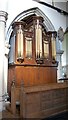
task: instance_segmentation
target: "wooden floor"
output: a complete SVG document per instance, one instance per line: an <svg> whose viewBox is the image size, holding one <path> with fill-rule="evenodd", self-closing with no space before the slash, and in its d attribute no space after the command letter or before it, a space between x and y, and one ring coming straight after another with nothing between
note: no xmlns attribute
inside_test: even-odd
<svg viewBox="0 0 68 120"><path fill-rule="evenodd" d="M20 118L20 116L18 110L16 115L14 115L12 114L10 104L8 101L6 104L6 110L2 111L2 113L0 113L0 120L15 120Z"/></svg>
<svg viewBox="0 0 68 120"><path fill-rule="evenodd" d="M7 110L5 111L3 111L2 115L2 119L0 119L1 120L22 120L22 118L20 118L18 114L15 116L12 114ZM44 120L68 120L68 115L67 117L68 113L64 113L51 117L43 119ZM37 119L36 118L36 120L37 120Z"/></svg>
<svg viewBox="0 0 68 120"><path fill-rule="evenodd" d="M7 110L5 111L3 111L2 114L2 119L10 120L10 119L14 120L15 119L16 120L17 117L17 119L20 118L18 114L14 115L10 112Z"/></svg>
<svg viewBox="0 0 68 120"><path fill-rule="evenodd" d="M64 112L66 113L62 113L54 116L52 116L43 120L68 120L68 113Z"/></svg>
<svg viewBox="0 0 68 120"><path fill-rule="evenodd" d="M8 108L9 109L4 110L1 114L0 112L0 120L22 120L24 119L20 118L19 111L17 111L16 115L14 115L11 113L10 104L10 103L7 104ZM45 120L68 120L68 111L67 113L63 113L55 116L52 116L48 118L42 119ZM29 120L30 120L30 119L29 118ZM36 118L36 120L37 120L37 119ZM39 120L39 119L38 118L38 120Z"/></svg>

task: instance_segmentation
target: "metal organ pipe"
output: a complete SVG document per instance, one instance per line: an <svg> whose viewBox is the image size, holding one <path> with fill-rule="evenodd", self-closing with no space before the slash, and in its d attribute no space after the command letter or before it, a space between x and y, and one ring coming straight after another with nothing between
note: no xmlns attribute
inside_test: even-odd
<svg viewBox="0 0 68 120"><path fill-rule="evenodd" d="M56 38L54 37L56 37L54 33L52 33L51 41L52 43L52 59L55 60L56 60Z"/></svg>
<svg viewBox="0 0 68 120"><path fill-rule="evenodd" d="M23 58L23 31L21 27L21 25L19 25L19 31L18 29L17 34L18 46L18 52L17 50L18 54L17 53L18 57L17 55L18 59L21 58Z"/></svg>
<svg viewBox="0 0 68 120"><path fill-rule="evenodd" d="M39 19L37 19L37 26L36 24L35 29L36 41L36 58L41 58L42 56L42 26L40 24Z"/></svg>

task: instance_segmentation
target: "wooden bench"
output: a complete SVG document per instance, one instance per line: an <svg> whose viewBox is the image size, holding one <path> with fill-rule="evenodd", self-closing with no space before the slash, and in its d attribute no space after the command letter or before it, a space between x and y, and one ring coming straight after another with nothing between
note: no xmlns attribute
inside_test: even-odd
<svg viewBox="0 0 68 120"><path fill-rule="evenodd" d="M63 112L67 110L68 102L67 103L68 89L68 84L64 83L58 83L54 84L48 84L40 86L36 86L26 87L23 86L21 89L20 96L20 116L23 118L45 118L49 116L50 116Z"/></svg>
<svg viewBox="0 0 68 120"><path fill-rule="evenodd" d="M14 114L16 114L16 105L20 104L20 87L18 86L12 85L11 90L11 112Z"/></svg>

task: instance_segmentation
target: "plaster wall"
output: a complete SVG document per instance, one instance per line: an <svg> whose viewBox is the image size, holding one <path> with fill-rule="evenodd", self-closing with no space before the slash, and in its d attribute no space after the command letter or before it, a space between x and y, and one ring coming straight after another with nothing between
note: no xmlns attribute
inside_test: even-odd
<svg viewBox="0 0 68 120"><path fill-rule="evenodd" d="M50 20L54 26L57 31L61 25L64 30L66 29L66 16L65 16L50 8L46 6L40 4L32 0L23 0L25 1L21 0L8 0L8 4L7 2L8 5L5 5L8 7L6 9L8 13L7 27L6 32L10 24L16 16L25 10L35 7L38 7L41 11L42 9L42 11ZM53 4L55 5L54 6L58 7L64 10L66 9L66 3L62 2L63 3L57 2ZM52 4L52 0L48 0L48 2L50 4ZM47 0L45 1L46 3L47 1ZM43 1L45 0L41 0Z"/></svg>
<svg viewBox="0 0 68 120"><path fill-rule="evenodd" d="M62 27L65 32L66 26L66 16L65 16L62 14L61 14L54 10L46 6L40 4L32 0L0 0L0 11L3 10L1 11L6 11L8 14L8 19L6 25L6 37L7 35L7 31L11 23L16 16L22 12L26 10L31 8L38 7L49 19L52 23L56 31L60 28L58 27ZM61 0L60 2L58 1L57 3L57 0L54 4L54 6L55 6L64 10L66 10L66 3L62 1L62 4L61 2L60 4ZM47 0L49 1L45 0L47 1L41 0L50 4L52 4L52 0ZM5 62L7 63L6 66L8 64L6 60ZM0 88L0 92L1 90L3 88ZM6 39L4 40L7 40L7 36Z"/></svg>

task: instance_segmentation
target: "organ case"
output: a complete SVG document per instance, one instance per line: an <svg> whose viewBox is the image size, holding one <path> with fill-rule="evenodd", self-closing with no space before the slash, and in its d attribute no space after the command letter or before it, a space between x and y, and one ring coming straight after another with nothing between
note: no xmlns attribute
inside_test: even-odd
<svg viewBox="0 0 68 120"><path fill-rule="evenodd" d="M12 81L14 81L16 86L20 86L23 81L24 86L29 86L42 85L48 83L56 83L57 81L57 69L56 52L56 31L46 31L46 29L43 23L44 21L44 19L40 16L36 16L36 15L34 16L30 16L29 18L25 18L21 21L18 21L12 24L13 31L10 37L10 43L11 47L9 55L9 65L8 82L8 92L10 96L11 94L11 87Z"/></svg>

